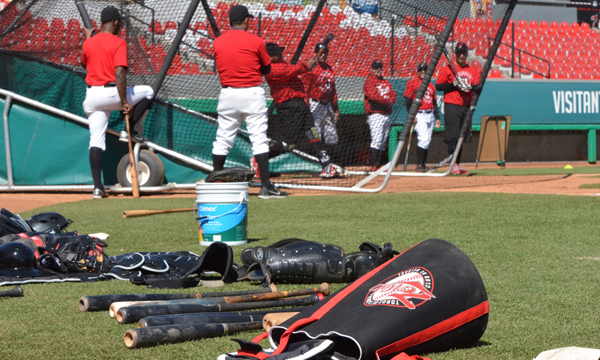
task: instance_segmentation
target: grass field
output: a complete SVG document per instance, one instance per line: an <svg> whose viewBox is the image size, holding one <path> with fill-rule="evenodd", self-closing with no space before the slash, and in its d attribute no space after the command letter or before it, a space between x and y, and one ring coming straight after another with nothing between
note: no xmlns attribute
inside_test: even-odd
<svg viewBox="0 0 600 360"><path fill-rule="evenodd" d="M423 240L435 237L450 241L463 250L473 261L482 275L490 301L490 318L487 330L477 347L429 355L433 360L462 359L533 359L540 351L566 346L598 347L599 326L597 319L599 259L598 241L600 232L597 222L599 199L587 197L458 193L409 193L401 194L347 195L291 197L284 200L262 201L252 196L249 205L249 235L252 245L267 245L284 238L296 237L340 245L348 252L354 252L363 240L378 243L391 242L396 250L401 251ZM105 313L82 313L77 310L77 300L84 295L143 292L149 290L123 281L112 280L107 282L24 285L24 298L0 298L0 359L215 359L220 354L238 349L232 338L252 339L259 331L225 337L133 350L126 349L123 342L124 331L134 326L119 324ZM135 209L158 209L191 207L194 199L113 199L62 204L20 214L27 216L46 210L58 211L76 222L69 228L84 233L105 232L110 233L108 255L137 251L200 251L194 217L189 212L123 220L121 211ZM258 285L249 283L237 283L218 290L250 289ZM234 247L236 262L243 247ZM304 287L280 285L280 290ZM377 327L377 319L363 325ZM344 284L335 284L334 289L342 288Z"/></svg>

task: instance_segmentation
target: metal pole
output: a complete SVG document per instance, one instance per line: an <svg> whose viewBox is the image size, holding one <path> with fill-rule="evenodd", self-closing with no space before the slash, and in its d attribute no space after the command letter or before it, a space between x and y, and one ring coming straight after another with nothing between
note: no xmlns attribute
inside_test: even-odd
<svg viewBox="0 0 600 360"><path fill-rule="evenodd" d="M213 30L214 33L216 38L220 36L220 31L217 25L211 10L207 2L207 0L202 0L202 2L203 8L207 16L208 25L210 25Z"/></svg>
<svg viewBox="0 0 600 360"><path fill-rule="evenodd" d="M173 41L165 59L152 87L155 94L158 94L160 88L166 76L170 66L178 50L182 40L187 30L192 19L199 4L200 0L192 0L188 9L179 27L175 38ZM203 0L204 2L207 0Z"/></svg>
<svg viewBox="0 0 600 360"><path fill-rule="evenodd" d="M514 29L514 22L512 25L512 47L511 55L512 59L512 63L511 78L515 79L514 78L514 72L515 54L515 48Z"/></svg>
<svg viewBox="0 0 600 360"><path fill-rule="evenodd" d="M390 59L391 77L395 76L394 75L394 47L395 27L395 20L397 17L396 15L392 15L391 26L391 50Z"/></svg>
<svg viewBox="0 0 600 360"><path fill-rule="evenodd" d="M258 29L257 31L259 32L257 34L260 38L261 34L261 29L262 17L262 13L260 13L258 17Z"/></svg>
<svg viewBox="0 0 600 360"><path fill-rule="evenodd" d="M3 116L4 129L5 147L6 158L7 174L8 186L9 188L14 186L14 181L12 165L12 160L9 129L8 117L12 101L12 96L7 96L5 100L5 104Z"/></svg>
<svg viewBox="0 0 600 360"><path fill-rule="evenodd" d="M327 0L320 0L318 5L312 17L309 22L305 31L292 58L290 62L292 64L296 64L299 59L311 33L321 13L323 7L324 7Z"/></svg>

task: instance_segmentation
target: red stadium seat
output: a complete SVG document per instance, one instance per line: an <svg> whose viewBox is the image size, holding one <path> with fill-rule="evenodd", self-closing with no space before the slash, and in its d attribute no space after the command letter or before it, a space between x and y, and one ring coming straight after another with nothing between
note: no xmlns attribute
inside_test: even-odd
<svg viewBox="0 0 600 360"><path fill-rule="evenodd" d="M286 12L285 11L290 9L290 6L288 4L284 3L282 4L281 4L280 8L279 8L282 13ZM327 8L325 7L322 9L324 10Z"/></svg>
<svg viewBox="0 0 600 360"><path fill-rule="evenodd" d="M528 26L527 21L523 20L519 20L517 24L519 27L523 27L527 28Z"/></svg>
<svg viewBox="0 0 600 360"><path fill-rule="evenodd" d="M560 27L559 23L555 21L551 21L550 24L550 29L553 29L558 30Z"/></svg>
<svg viewBox="0 0 600 360"><path fill-rule="evenodd" d="M160 22L155 20L149 28L149 31L152 32L154 31L155 34L164 34L164 31L162 26Z"/></svg>
<svg viewBox="0 0 600 360"><path fill-rule="evenodd" d="M538 24L537 21L533 20L530 20L529 23L529 28L532 29L536 29L538 28Z"/></svg>
<svg viewBox="0 0 600 360"><path fill-rule="evenodd" d="M228 11L229 7L227 3L225 2L219 2L217 5L217 9L220 11Z"/></svg>
<svg viewBox="0 0 600 360"><path fill-rule="evenodd" d="M177 30L177 26L176 22L169 20L170 21L166 21L163 28L164 31L171 29Z"/></svg>
<svg viewBox="0 0 600 360"><path fill-rule="evenodd" d="M489 75L488 73L488 78L503 78L502 74L501 73L498 69L491 69Z"/></svg>
<svg viewBox="0 0 600 360"><path fill-rule="evenodd" d="M303 6L299 4L297 4L292 7L292 11L295 13L297 13L303 10Z"/></svg>
<svg viewBox="0 0 600 360"><path fill-rule="evenodd" d="M278 8L277 4L273 3L269 3L266 7L267 12L268 11L272 11L277 9Z"/></svg>
<svg viewBox="0 0 600 360"><path fill-rule="evenodd" d="M570 28L570 24L566 22L561 22L560 25L560 29L562 29L569 30Z"/></svg>

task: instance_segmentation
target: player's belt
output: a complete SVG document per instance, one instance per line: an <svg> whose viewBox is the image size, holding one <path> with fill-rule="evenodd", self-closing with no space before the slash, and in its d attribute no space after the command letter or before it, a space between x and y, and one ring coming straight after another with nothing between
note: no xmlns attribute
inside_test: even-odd
<svg viewBox="0 0 600 360"><path fill-rule="evenodd" d="M422 113L429 114L433 112L433 109L429 109L431 110L419 110L418 113Z"/></svg>
<svg viewBox="0 0 600 360"><path fill-rule="evenodd" d="M313 99L311 98L312 101L317 102L323 105L327 105L331 102L328 101L320 100Z"/></svg>
<svg viewBox="0 0 600 360"><path fill-rule="evenodd" d="M96 87L103 87L107 88L112 87L116 87L116 84L114 83L108 83L110 84L106 84L102 86L103 85L99 86L95 86L87 85L87 88Z"/></svg>

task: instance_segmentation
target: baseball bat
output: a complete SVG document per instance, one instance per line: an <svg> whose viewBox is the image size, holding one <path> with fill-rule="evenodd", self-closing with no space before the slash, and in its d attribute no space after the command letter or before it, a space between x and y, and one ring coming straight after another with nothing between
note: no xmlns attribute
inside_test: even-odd
<svg viewBox="0 0 600 360"><path fill-rule="evenodd" d="M129 117L127 114L125 117L126 129L128 136L128 143L130 163L130 169L132 189L133 197L138 198L140 197L139 188L137 165L135 162L132 147L131 131L130 130Z"/></svg>
<svg viewBox="0 0 600 360"><path fill-rule="evenodd" d="M85 296L80 298L79 303L79 310L83 312L88 311L98 311L109 310L111 304L120 301L133 301L156 300L166 300L200 298L208 298L254 294L276 292L277 290L276 285L271 285L271 286L264 288L250 290L223 292L199 293L169 294L129 294L107 295Z"/></svg>
<svg viewBox="0 0 600 360"><path fill-rule="evenodd" d="M327 46L331 40L332 40L334 36L333 33L330 32L326 37L323 42L324 45Z"/></svg>
<svg viewBox="0 0 600 360"><path fill-rule="evenodd" d="M192 208L184 208L182 209L178 209L156 210L128 210L123 212L122 214L123 218L128 218L146 216L158 214L172 213L179 212L187 212L195 210Z"/></svg>
<svg viewBox="0 0 600 360"><path fill-rule="evenodd" d="M207 312L224 312L277 307L286 306L304 306L313 304L325 298L320 294L313 294L303 298L299 298L276 300L255 302L223 304L190 304L168 305L144 306L133 306L121 308L117 313L116 320L122 324L137 322L141 319L148 316L175 314Z"/></svg>
<svg viewBox="0 0 600 360"><path fill-rule="evenodd" d="M76 5L77 7L85 27L88 29L93 29L93 26L86 9L82 1L76 1Z"/></svg>
<svg viewBox="0 0 600 360"><path fill-rule="evenodd" d="M448 61L451 68L454 73L455 76L458 77L458 71L457 71L451 58L447 51L446 47L444 46L443 45L442 50L443 52ZM436 42L437 41L439 41L439 35L435 35Z"/></svg>
<svg viewBox="0 0 600 360"><path fill-rule="evenodd" d="M137 348L169 343L174 343L205 338L220 336L228 333L262 329L262 321L253 321L255 322L236 323L202 324L167 325L154 327L130 329L126 333L124 337L124 341L127 348Z"/></svg>
<svg viewBox="0 0 600 360"><path fill-rule="evenodd" d="M15 288L8 290L4 291L0 291L0 297L21 297L24 295L23 290L20 286L16 286Z"/></svg>
<svg viewBox="0 0 600 360"><path fill-rule="evenodd" d="M406 154L403 169L403 171L406 171L408 162L409 153L411 140L415 122L413 121L409 135L409 137L407 145Z"/></svg>
<svg viewBox="0 0 600 360"><path fill-rule="evenodd" d="M271 313L264 316L262 320L263 329L267 331L273 326L276 326L281 324L289 319L294 316L298 314L299 313L282 313L276 312L278 313Z"/></svg>
<svg viewBox="0 0 600 360"><path fill-rule="evenodd" d="M119 309L132 306L145 306L143 307L162 305L182 305L189 304L193 305L204 304L217 304L234 303L251 302L273 300L289 297L307 295L320 293L326 296L328 296L330 292L329 284L323 282L319 287L297 290L267 293L252 294L226 297L220 297L201 299L180 299L161 301L145 301L123 302L117 302L110 305L109 312L110 317L114 317L117 316Z"/></svg>
<svg viewBox="0 0 600 360"><path fill-rule="evenodd" d="M266 315L271 313L275 310L260 310L258 311L245 311L227 312L213 313L209 312L203 313L192 313L168 315L149 316L139 320L137 327L144 327L170 325L180 324L205 323L239 322L228 320L233 317L244 316L252 317L252 321L257 321ZM290 308L286 309L277 309L277 313L296 313L302 311L302 308Z"/></svg>

